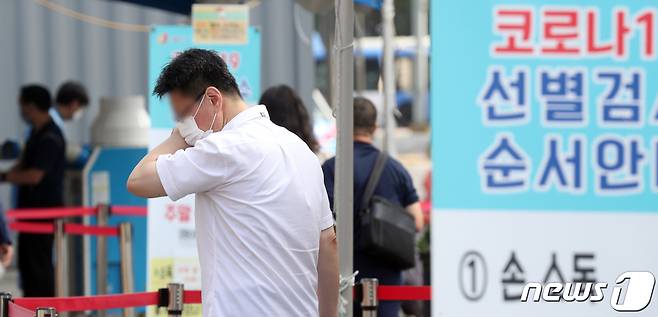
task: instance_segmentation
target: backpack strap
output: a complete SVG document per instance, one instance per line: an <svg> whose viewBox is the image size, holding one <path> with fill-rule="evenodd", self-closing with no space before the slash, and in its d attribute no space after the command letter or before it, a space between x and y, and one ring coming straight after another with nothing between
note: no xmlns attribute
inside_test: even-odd
<svg viewBox="0 0 658 317"><path fill-rule="evenodd" d="M378 184L385 165L388 159L388 155L383 151L379 153L367 182L362 199L360 210L363 212L367 211L371 200L375 190Z"/></svg>

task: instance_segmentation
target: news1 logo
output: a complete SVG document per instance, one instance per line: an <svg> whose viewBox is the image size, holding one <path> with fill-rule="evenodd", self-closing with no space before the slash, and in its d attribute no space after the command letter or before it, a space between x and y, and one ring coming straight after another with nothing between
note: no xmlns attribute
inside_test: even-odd
<svg viewBox="0 0 658 317"><path fill-rule="evenodd" d="M610 304L613 309L619 312L638 312L644 310L649 304L652 297L655 284L655 277L651 272L637 271L625 272L618 276L615 282L616 286L613 289L610 300ZM531 290L534 290L532 301L539 303L540 299L546 302L558 302L562 300L566 302L602 302L605 296L604 290L608 288L608 283L548 283L544 285L530 282L526 284L523 290L520 300L523 302L528 302ZM627 281L625 286L622 285Z"/></svg>

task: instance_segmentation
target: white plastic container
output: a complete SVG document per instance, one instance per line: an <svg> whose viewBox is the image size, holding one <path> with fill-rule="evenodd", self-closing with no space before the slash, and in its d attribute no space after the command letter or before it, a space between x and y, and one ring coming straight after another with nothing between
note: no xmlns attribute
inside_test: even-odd
<svg viewBox="0 0 658 317"><path fill-rule="evenodd" d="M113 147L148 147L149 141L150 118L146 110L144 97L140 95L136 96L108 97L101 97L99 112L92 125L91 143L96 146Z"/></svg>

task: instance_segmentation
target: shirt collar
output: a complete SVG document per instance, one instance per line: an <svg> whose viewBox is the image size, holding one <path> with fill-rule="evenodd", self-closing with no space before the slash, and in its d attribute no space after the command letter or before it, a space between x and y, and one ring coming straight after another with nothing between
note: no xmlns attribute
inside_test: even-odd
<svg viewBox="0 0 658 317"><path fill-rule="evenodd" d="M259 105L255 106L251 106L239 113L233 118L228 122L222 130L224 131L234 129L238 127L251 120L259 118L267 118L269 121L269 115L265 106L263 105Z"/></svg>

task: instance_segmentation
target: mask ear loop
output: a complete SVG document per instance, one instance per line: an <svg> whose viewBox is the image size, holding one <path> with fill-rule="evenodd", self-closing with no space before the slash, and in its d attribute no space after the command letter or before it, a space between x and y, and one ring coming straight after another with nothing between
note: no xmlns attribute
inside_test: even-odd
<svg viewBox="0 0 658 317"><path fill-rule="evenodd" d="M217 116L217 112L216 111L213 117L213 121L212 119L211 125L209 129L211 132L213 127Z"/></svg>
<svg viewBox="0 0 658 317"><path fill-rule="evenodd" d="M198 113L203 102L205 98L205 92L204 95L202 97L201 101L200 101L198 106L193 116L191 117L195 118Z"/></svg>

